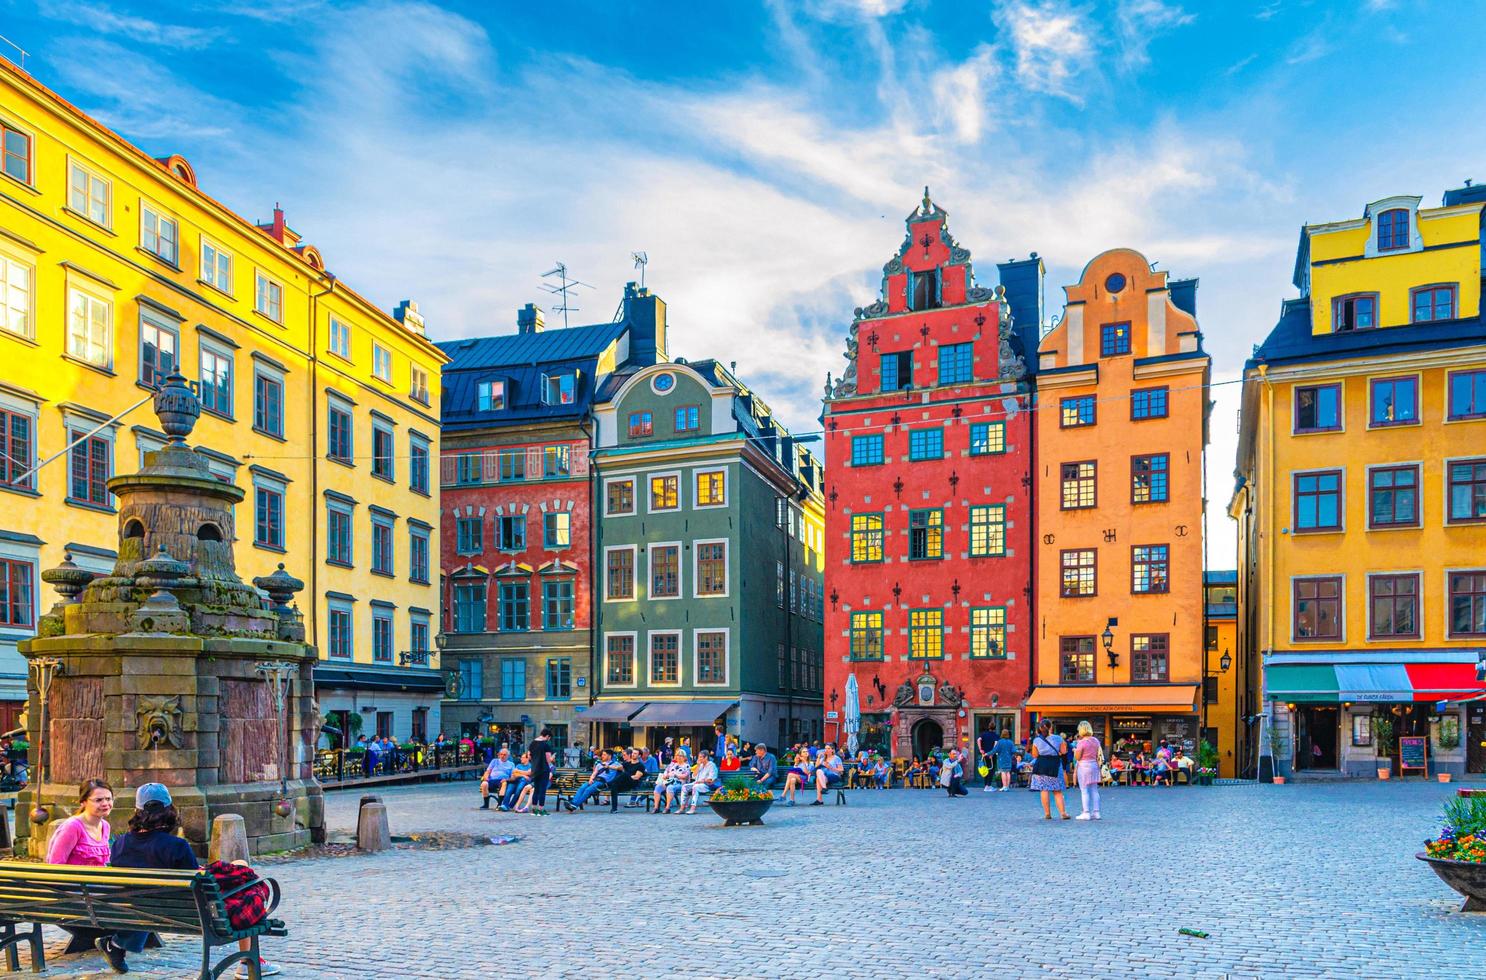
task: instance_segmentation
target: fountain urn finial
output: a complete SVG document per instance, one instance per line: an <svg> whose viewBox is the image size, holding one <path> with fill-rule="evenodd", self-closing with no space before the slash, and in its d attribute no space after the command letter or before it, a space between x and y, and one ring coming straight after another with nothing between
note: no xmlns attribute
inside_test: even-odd
<svg viewBox="0 0 1486 980"><path fill-rule="evenodd" d="M153 405L169 444L183 446L191 433L201 413L199 400L188 384L184 376L174 369L166 378L154 396Z"/></svg>

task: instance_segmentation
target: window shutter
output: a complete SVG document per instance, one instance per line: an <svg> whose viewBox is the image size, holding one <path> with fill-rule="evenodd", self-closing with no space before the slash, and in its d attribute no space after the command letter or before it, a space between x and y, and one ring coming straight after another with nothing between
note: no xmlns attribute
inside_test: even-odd
<svg viewBox="0 0 1486 980"><path fill-rule="evenodd" d="M526 479L541 479L544 472L543 449L539 447L528 447L526 451Z"/></svg>
<svg viewBox="0 0 1486 980"><path fill-rule="evenodd" d="M494 483L498 481L499 473L499 453L495 451L486 451L481 454L481 483Z"/></svg>

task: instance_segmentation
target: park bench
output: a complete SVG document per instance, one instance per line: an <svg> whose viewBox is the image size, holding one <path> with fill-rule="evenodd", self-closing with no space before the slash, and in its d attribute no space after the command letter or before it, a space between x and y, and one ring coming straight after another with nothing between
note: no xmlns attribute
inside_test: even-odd
<svg viewBox="0 0 1486 980"><path fill-rule="evenodd" d="M601 797L608 797L610 812L618 812L620 798L637 794L643 798L646 811L651 812L653 801L652 795L655 788L656 780L654 775L648 774L641 782L627 789L612 791L606 786L597 791L587 802L599 803ZM570 803L578 788L587 782L586 778L568 788L559 788L556 792L556 806L560 810L564 802Z"/></svg>
<svg viewBox="0 0 1486 980"><path fill-rule="evenodd" d="M280 902L279 885L271 879L260 878L271 891L264 918L258 925L236 930L230 923L222 892L215 879L204 871L94 867L19 862L0 864L0 941L9 971L19 970L19 945L30 943L32 972L40 973L46 969L42 924L109 932L128 930L202 937L201 980L213 980L246 961L253 980L260 978L258 936L287 936L285 922L268 917ZM212 949L248 939L248 951L235 950L212 966Z"/></svg>

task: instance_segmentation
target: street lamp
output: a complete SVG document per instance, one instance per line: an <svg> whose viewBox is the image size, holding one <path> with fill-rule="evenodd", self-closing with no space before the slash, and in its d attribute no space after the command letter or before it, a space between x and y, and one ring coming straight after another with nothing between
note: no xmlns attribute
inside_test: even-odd
<svg viewBox="0 0 1486 980"><path fill-rule="evenodd" d="M1101 636L1102 642L1111 668L1117 667L1119 662L1119 656L1113 649L1114 636L1112 628L1118 624L1117 617L1109 617L1105 628Z"/></svg>
<svg viewBox="0 0 1486 980"><path fill-rule="evenodd" d="M1219 661L1221 673L1222 672L1226 673L1230 668L1232 664L1232 658L1229 652L1225 650Z"/></svg>

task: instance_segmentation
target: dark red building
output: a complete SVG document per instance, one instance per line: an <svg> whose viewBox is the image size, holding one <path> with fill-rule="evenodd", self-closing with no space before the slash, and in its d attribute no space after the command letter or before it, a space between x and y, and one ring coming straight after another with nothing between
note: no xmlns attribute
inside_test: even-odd
<svg viewBox="0 0 1486 980"><path fill-rule="evenodd" d="M1006 727L1023 736L1023 703L1033 684L1035 509L1031 495L1034 429L1029 409L1042 306L1042 265L1036 257L999 266L1002 285L994 290L975 285L969 253L950 236L945 214L925 191L924 202L907 217L907 237L885 268L880 300L856 311L848 342L846 375L828 388L825 402L827 531L825 654L826 737L846 741L848 681L855 674L861 715L860 744L900 759L971 742L982 727Z"/></svg>

